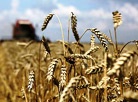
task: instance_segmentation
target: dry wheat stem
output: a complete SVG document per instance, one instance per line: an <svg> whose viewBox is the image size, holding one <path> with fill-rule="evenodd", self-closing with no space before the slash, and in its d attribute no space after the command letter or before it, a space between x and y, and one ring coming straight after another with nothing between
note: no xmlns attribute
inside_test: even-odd
<svg viewBox="0 0 138 102"><path fill-rule="evenodd" d="M65 53L64 40L64 34L62 24L58 16L58 15L55 14L55 15L57 18L60 25L60 28L62 35L63 47L64 55L65 57ZM65 62L64 61L64 63L65 63Z"/></svg>
<svg viewBox="0 0 138 102"><path fill-rule="evenodd" d="M127 42L122 48L121 47L120 54L126 46L130 43L135 43L135 44L138 50L138 40L134 40L132 41Z"/></svg>

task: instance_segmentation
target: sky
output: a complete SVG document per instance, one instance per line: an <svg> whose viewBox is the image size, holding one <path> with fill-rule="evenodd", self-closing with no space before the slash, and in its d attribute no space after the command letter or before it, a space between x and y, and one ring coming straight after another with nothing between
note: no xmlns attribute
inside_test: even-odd
<svg viewBox="0 0 138 102"><path fill-rule="evenodd" d="M111 34L114 39L114 32L112 16L112 12L116 11L117 10L122 14L122 18L123 22L117 29L117 34L118 42L127 42L131 40L138 40L138 1L136 0L1 0L0 3L0 25L1 23L0 30L0 39L12 39L12 26L16 21L18 19L27 19L31 21L36 29L36 34L39 36L40 40L43 34L46 38L52 39L50 40L55 41L60 40L62 39L62 35L57 17L55 15L49 23L47 28L43 31L41 31L41 29L43 22L45 18L49 13L53 13L57 15L61 21L66 41L68 38L68 30L69 28L70 37L70 41L75 41L74 37L69 25L69 19L71 15L71 11L72 12L77 16L77 29L80 36L81 36L86 29L91 28L96 28L110 37L109 30L111 31ZM90 42L90 38L91 32L87 32L80 41Z"/></svg>

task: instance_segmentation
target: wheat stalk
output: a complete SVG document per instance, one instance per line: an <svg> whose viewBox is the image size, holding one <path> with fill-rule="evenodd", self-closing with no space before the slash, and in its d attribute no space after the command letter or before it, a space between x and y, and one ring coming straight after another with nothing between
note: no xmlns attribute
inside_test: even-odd
<svg viewBox="0 0 138 102"><path fill-rule="evenodd" d="M70 54L73 54L73 52L68 43L66 42L62 43L64 42L60 40L57 41L63 44L64 44L65 47Z"/></svg>

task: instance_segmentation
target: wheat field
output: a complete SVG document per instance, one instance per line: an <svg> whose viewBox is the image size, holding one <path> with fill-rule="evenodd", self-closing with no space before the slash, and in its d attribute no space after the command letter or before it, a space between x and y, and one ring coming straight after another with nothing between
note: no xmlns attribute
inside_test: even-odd
<svg viewBox="0 0 138 102"><path fill-rule="evenodd" d="M62 39L56 42L48 43L46 38L43 36L41 42L29 41L24 42L22 41L8 41L0 42L0 102L137 102L138 100L138 44L138 40L130 41L125 44L118 44L117 39L117 28L122 24L122 17L120 12L116 11L113 14L113 19L114 29L115 41L100 31L96 28L88 28L81 36L77 30L77 18L73 12L71 12L70 22L72 31L75 41L73 42L69 42L64 40L64 35L61 24L60 20L57 15L53 14L49 14L45 19L42 25L42 31L45 30L53 16L57 16L60 26ZM81 39L87 31L91 32L90 40L86 43L82 43ZM100 42L94 42L96 38Z"/></svg>

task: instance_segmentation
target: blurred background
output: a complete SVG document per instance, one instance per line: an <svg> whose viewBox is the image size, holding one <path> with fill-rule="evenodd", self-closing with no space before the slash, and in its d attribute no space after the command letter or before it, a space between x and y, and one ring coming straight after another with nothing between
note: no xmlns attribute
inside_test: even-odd
<svg viewBox="0 0 138 102"><path fill-rule="evenodd" d="M45 18L49 13L53 13L58 15L62 23L63 28L65 36L65 40L67 40L68 32L68 22L71 12L73 12L77 17L78 22L77 27L77 29L80 35L88 28L97 28L101 31L110 36L109 31L110 29L113 37L113 33L114 35L113 29L112 12L117 10L122 14L123 22L121 26L117 29L117 32L118 42L124 43L129 41L132 40L138 40L138 1L136 0L67 0L69 1L63 0L1 0L0 3L0 40L11 39L12 39L13 35L13 26L16 22L17 20L22 19L29 20L33 25L34 26L36 35L41 39L42 35L43 35L47 38L48 38L52 41L54 41L62 39L61 36L60 26L56 17L53 17L48 26L47 29L42 32L41 29L43 22ZM90 40L90 32L87 32L83 38L82 37L82 41L87 42L91 41ZM73 35L72 37L72 32L70 29L70 41L75 41Z"/></svg>

